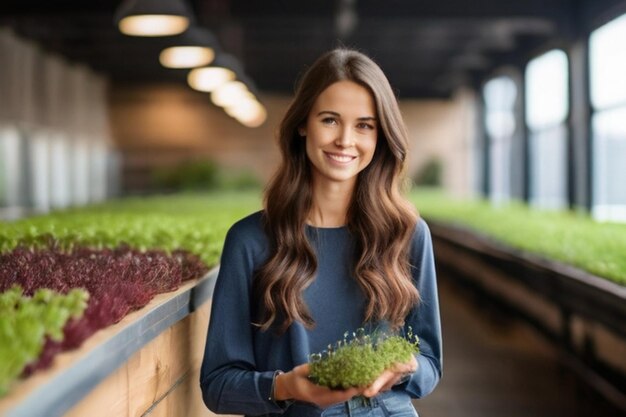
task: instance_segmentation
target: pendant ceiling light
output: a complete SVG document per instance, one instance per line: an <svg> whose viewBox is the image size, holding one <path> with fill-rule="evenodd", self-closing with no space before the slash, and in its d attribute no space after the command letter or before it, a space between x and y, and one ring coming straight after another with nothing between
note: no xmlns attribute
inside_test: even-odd
<svg viewBox="0 0 626 417"><path fill-rule="evenodd" d="M159 57L160 63L164 66L170 68L193 68L208 65L214 60L218 46L217 41L210 31L201 27L192 26L186 31L179 35L167 39L167 42L170 46L162 50Z"/></svg>
<svg viewBox="0 0 626 417"><path fill-rule="evenodd" d="M226 86L215 91L212 95L212 99L219 101L225 102L224 109L227 114L234 118L247 127L257 127L264 123L267 118L267 112L264 106L258 100L254 84L244 72L239 77L239 81L246 86L246 90L241 93L237 91L239 87L233 88L232 84ZM227 97L219 97L220 93L224 93Z"/></svg>
<svg viewBox="0 0 626 417"><path fill-rule="evenodd" d="M210 66L206 67L196 68L190 71L187 79L189 84L193 89L204 92L211 92L215 90L223 84L234 80L243 73L241 66L236 58L229 54L219 53Z"/></svg>
<svg viewBox="0 0 626 417"><path fill-rule="evenodd" d="M211 65L193 69L188 74L188 84L196 90L211 93L211 99L214 104L223 108L226 113L248 127L257 127L263 124L267 118L267 112L265 108L258 100L253 91L256 91L252 82L245 74L241 65L237 59L231 55L220 53Z"/></svg>
<svg viewBox="0 0 626 417"><path fill-rule="evenodd" d="M222 85L211 93L211 99L214 104L221 107L232 107L242 102L242 101L255 98L244 83L240 81L231 81Z"/></svg>
<svg viewBox="0 0 626 417"><path fill-rule="evenodd" d="M196 68L191 71L188 76L188 84L194 89L203 92L211 92L226 82L234 80L235 74L229 69L217 67L203 67L201 68Z"/></svg>
<svg viewBox="0 0 626 417"><path fill-rule="evenodd" d="M117 10L115 16L115 20L121 32L127 35L134 36L167 36L179 34L183 32L189 27L193 20L191 11L184 0L124 0Z"/></svg>
<svg viewBox="0 0 626 417"><path fill-rule="evenodd" d="M264 123L267 118L267 113L263 105L258 102L255 98L247 98L231 106L225 108L226 113L232 117L233 117L246 126L251 127L257 127Z"/></svg>

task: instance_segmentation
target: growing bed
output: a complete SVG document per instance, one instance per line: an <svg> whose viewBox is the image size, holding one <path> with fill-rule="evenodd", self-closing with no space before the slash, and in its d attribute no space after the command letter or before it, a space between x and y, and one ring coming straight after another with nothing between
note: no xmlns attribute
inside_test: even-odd
<svg viewBox="0 0 626 417"><path fill-rule="evenodd" d="M626 256L626 224L595 222L586 215L566 212L532 210L520 204L513 204L494 207L483 201L456 201L437 192L419 192L412 196L430 223L439 271L478 296L482 303L495 306L501 314L516 315L535 327L560 349L563 362L581 375L581 380L585 381L618 407L626 411Z"/></svg>
<svg viewBox="0 0 626 417"><path fill-rule="evenodd" d="M62 415L78 400L78 393L86 392L139 349L183 318L192 315L209 297L212 279L207 271L217 264L225 233L235 220L257 209L260 201L258 193L235 194L223 193L202 196L194 195L118 201L82 210L72 210L0 225L0 292L5 295L0 301L10 313L0 316L0 388L6 394L0 400L0 410L7 415L33 415L33 407L48 404L46 415ZM86 339L90 346L70 359L61 359L68 367L59 378L57 369L46 372L57 354L78 348ZM208 320L208 307L203 306L205 321L195 331L201 333ZM95 347L89 342L102 339L108 333L106 344ZM38 378L43 385L33 386L31 381L41 374L47 375ZM183 333L190 337L188 322ZM70 394L58 390L73 387ZM181 350L190 343L183 338ZM130 324L127 318L134 310L133 320ZM196 340L198 346L205 342Z"/></svg>

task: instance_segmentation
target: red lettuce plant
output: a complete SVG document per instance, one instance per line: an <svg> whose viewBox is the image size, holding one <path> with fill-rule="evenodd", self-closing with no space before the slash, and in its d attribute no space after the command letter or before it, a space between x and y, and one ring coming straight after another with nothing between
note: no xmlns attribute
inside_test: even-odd
<svg viewBox="0 0 626 417"><path fill-rule="evenodd" d="M96 250L85 248L77 248L68 253L58 250L52 237L48 237L47 247L34 251L20 245L11 252L0 254L0 292L5 291L15 285L21 285L25 295L30 296L39 288L49 288L64 295L75 288L85 288L90 294L87 308L80 319L72 319L65 325L63 341L56 341L48 338L41 356L26 368L25 374L29 374L38 369L49 366L55 353L77 347L88 337L96 331L119 321L127 314L146 305L156 294L177 289L183 281L204 275L208 269L198 257L181 249L170 254L160 250L139 251L126 246L113 249Z"/></svg>

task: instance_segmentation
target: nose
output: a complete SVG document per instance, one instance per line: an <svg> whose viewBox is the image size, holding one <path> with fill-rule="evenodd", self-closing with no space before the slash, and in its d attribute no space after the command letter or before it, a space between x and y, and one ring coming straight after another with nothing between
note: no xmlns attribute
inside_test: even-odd
<svg viewBox="0 0 626 417"><path fill-rule="evenodd" d="M354 138L352 130L348 127L345 127L338 132L338 135L335 140L335 145L342 148L346 148L350 147L354 145Z"/></svg>

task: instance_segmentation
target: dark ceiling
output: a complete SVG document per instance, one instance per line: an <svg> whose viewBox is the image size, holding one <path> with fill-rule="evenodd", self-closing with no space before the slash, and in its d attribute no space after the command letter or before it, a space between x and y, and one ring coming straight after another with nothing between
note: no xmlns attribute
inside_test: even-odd
<svg viewBox="0 0 626 417"><path fill-rule="evenodd" d="M258 89L264 92L291 93L298 74L324 51L341 44L365 51L380 64L400 97L445 97L461 85L476 85L495 69L503 65L520 65L530 56L552 46L558 46L584 35L591 29L626 9L625 0L407 0L403 1L359 0L188 0L200 25L213 31L225 51L237 56ZM158 62L158 55L163 45L157 38L135 38L121 35L113 23L113 15L120 1L89 0L1 0L0 5L0 26L11 26L16 32L73 61L84 63L116 82L147 82L185 79L186 71L161 68Z"/></svg>

